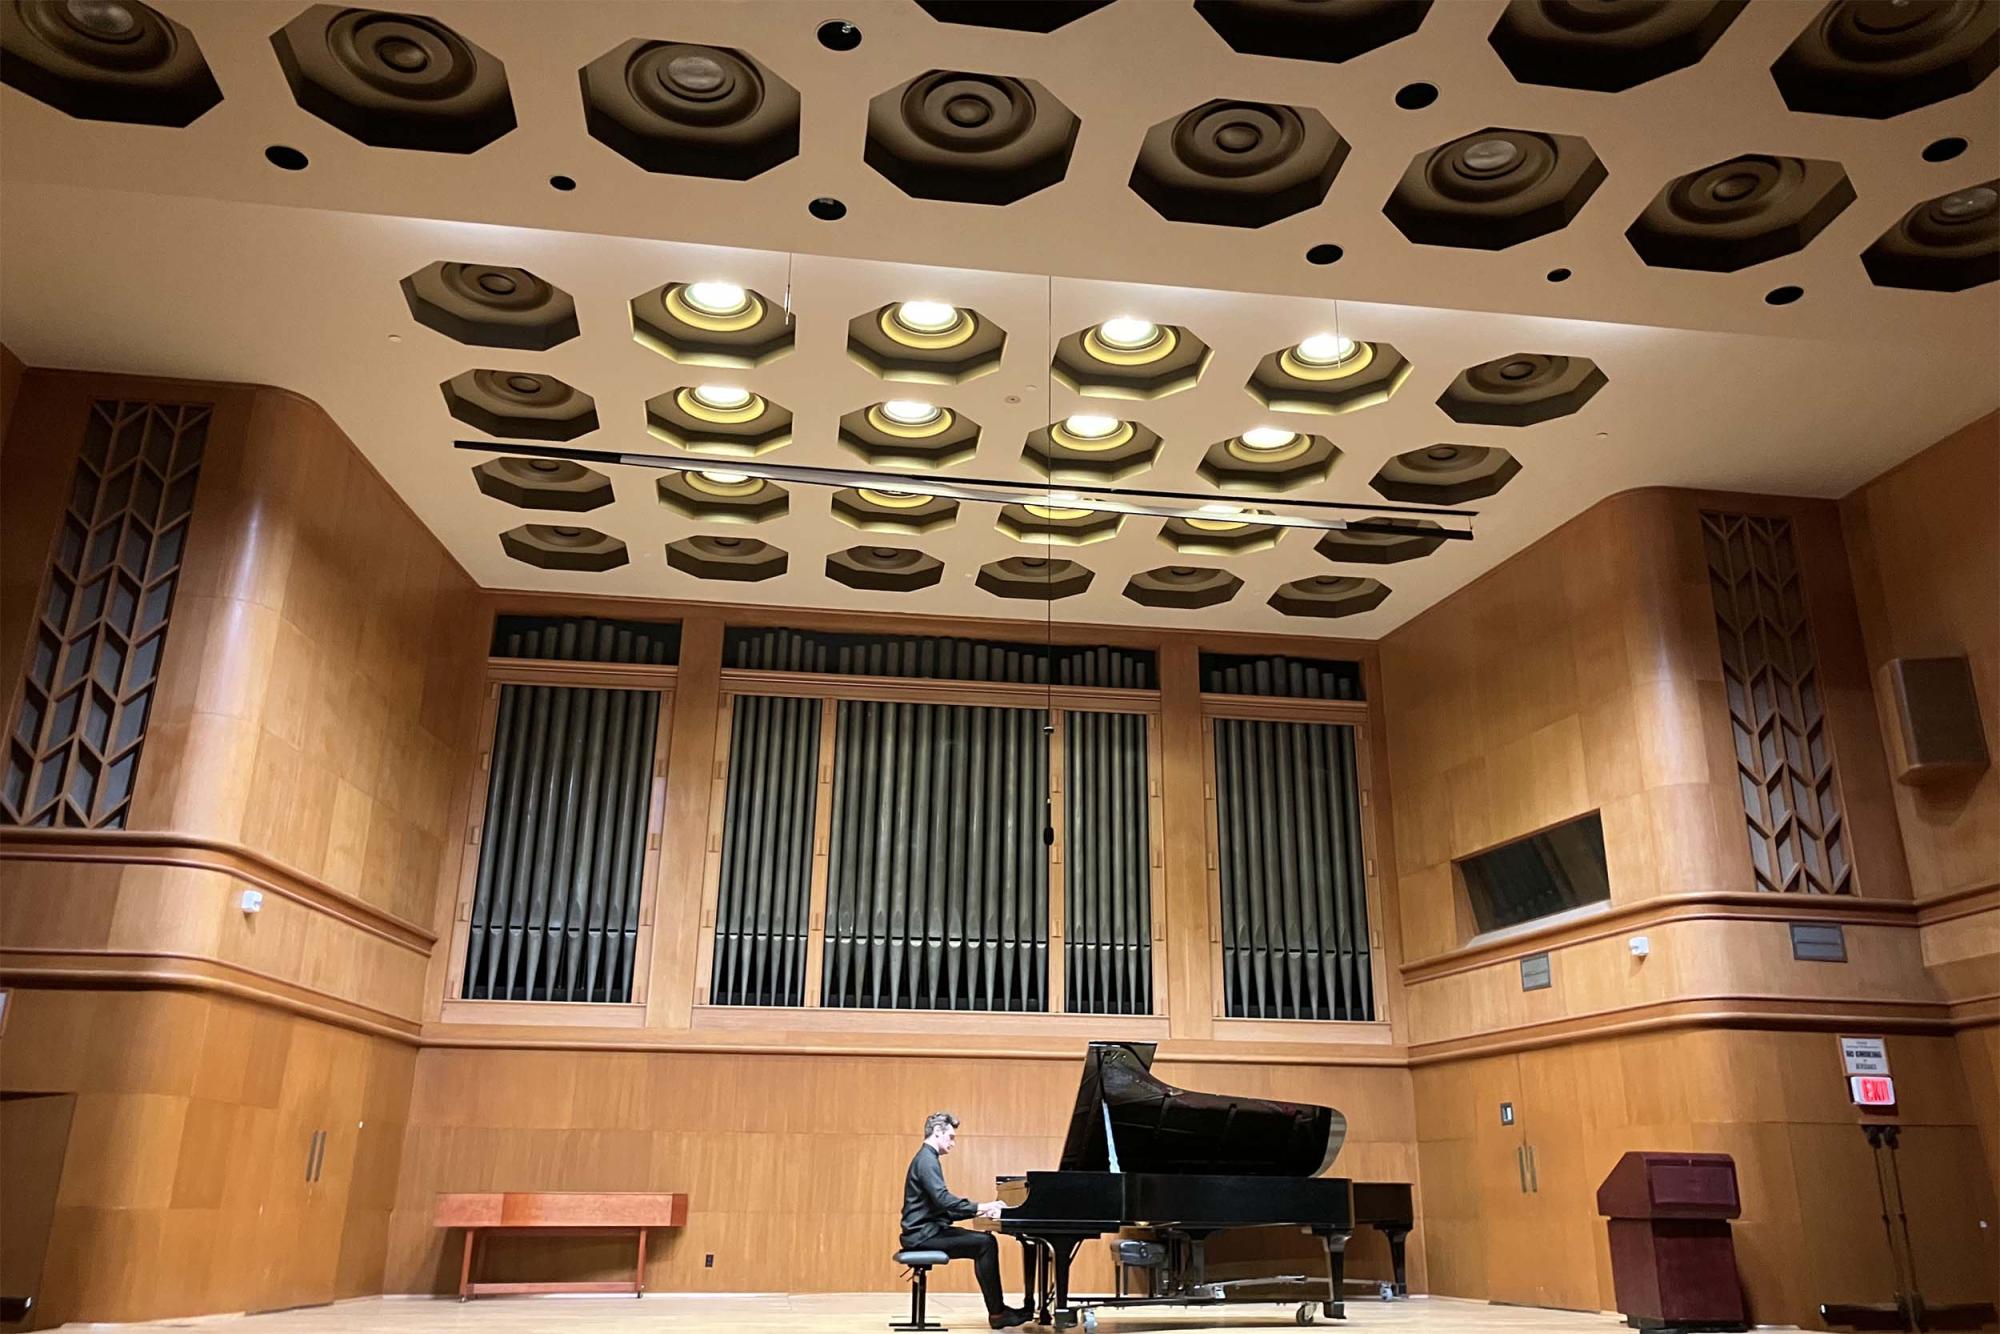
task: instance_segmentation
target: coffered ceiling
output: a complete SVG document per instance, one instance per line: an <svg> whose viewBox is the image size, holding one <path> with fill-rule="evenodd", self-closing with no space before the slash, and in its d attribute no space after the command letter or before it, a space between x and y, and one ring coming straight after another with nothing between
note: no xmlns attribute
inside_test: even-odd
<svg viewBox="0 0 2000 1334"><path fill-rule="evenodd" d="M498 586L1042 619L1049 594L1060 619L1378 636L1607 494L1654 483L1836 496L2000 402L2000 230L1991 183L2000 164L1999 6L1979 4L1320 3L1121 0L1101 5L854 3L434 3L419 22L326 6L79 1L0 10L8 90L0 94L0 336L30 363L276 383L319 401L479 581ZM1264 528L1254 514L1299 500L1462 506L1474 540ZM1046 486L1047 505L1004 507L877 494L908 474ZM713 462L704 475L601 463L531 466L508 442ZM1192 495L1193 521L1097 511L1090 492L1113 486ZM840 490L739 476L766 464L873 471L883 485Z"/></svg>

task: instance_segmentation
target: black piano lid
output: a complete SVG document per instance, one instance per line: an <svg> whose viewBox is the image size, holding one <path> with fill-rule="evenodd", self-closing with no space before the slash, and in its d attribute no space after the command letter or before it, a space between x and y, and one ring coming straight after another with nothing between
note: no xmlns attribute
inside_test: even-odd
<svg viewBox="0 0 2000 1334"><path fill-rule="evenodd" d="M1344 1141L1346 1122L1340 1111L1317 1105L1186 1091L1165 1084L1149 1073L1157 1045L1147 1042L1092 1041L1059 1165L1062 1171L1108 1171L1111 1165L1105 1137L1106 1109L1116 1137L1120 1170L1136 1172L1314 1177L1331 1165Z"/></svg>

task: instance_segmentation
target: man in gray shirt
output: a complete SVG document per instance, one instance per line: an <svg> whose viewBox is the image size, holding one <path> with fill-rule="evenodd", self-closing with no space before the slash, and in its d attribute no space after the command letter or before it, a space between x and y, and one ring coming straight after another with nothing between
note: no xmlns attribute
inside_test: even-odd
<svg viewBox="0 0 2000 1334"><path fill-rule="evenodd" d="M955 1258L970 1258L989 1313L989 1325L997 1330L1027 1323L1030 1311L1006 1306L1002 1292L997 1241L991 1233L953 1227L953 1221L974 1218L999 1219L1003 1207L997 1200L977 1205L951 1192L944 1183L940 1159L953 1150L959 1118L947 1112L935 1112L925 1119L925 1137L907 1169L900 1241L904 1250L936 1250Z"/></svg>

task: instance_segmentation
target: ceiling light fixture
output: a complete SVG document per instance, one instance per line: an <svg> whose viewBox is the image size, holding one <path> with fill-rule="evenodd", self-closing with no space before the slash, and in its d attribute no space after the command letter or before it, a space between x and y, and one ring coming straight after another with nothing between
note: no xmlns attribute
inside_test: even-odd
<svg viewBox="0 0 2000 1334"><path fill-rule="evenodd" d="M924 300L902 302L895 309L894 318L898 324L912 331L928 334L942 333L953 328L963 316L958 308L946 303Z"/></svg>
<svg viewBox="0 0 2000 1334"><path fill-rule="evenodd" d="M698 475L711 482L719 485L732 486L747 482L751 480L748 474L731 471L701 470Z"/></svg>
<svg viewBox="0 0 2000 1334"><path fill-rule="evenodd" d="M1118 430L1121 424L1119 418L1096 414L1072 414L1064 420L1063 428L1068 434L1083 439L1100 439L1110 436Z"/></svg>
<svg viewBox="0 0 2000 1334"><path fill-rule="evenodd" d="M692 392L692 397L703 406L722 411L733 411L747 406L753 397L750 390L738 386L720 385L699 385Z"/></svg>
<svg viewBox="0 0 2000 1334"><path fill-rule="evenodd" d="M1153 322L1133 317L1117 317L1101 323L1097 329L1097 337L1108 346L1123 350L1137 350L1148 346L1157 341L1161 333L1160 327Z"/></svg>
<svg viewBox="0 0 2000 1334"><path fill-rule="evenodd" d="M749 299L746 289L738 285L720 281L702 281L686 285L682 290L683 299L693 308L705 314L721 317L739 314L748 307Z"/></svg>
<svg viewBox="0 0 2000 1334"><path fill-rule="evenodd" d="M1239 438L1244 447L1254 450L1274 450L1284 448L1297 440L1297 433L1283 428L1271 426L1257 426L1242 432Z"/></svg>
<svg viewBox="0 0 2000 1334"><path fill-rule="evenodd" d="M880 410L883 417L902 425L919 426L937 421L944 412L938 406L919 400L891 400L882 404Z"/></svg>
<svg viewBox="0 0 2000 1334"><path fill-rule="evenodd" d="M1342 335L1331 333L1319 333L1304 339L1293 351L1293 355L1301 362L1316 366L1328 366L1337 365L1353 356L1358 347L1356 341Z"/></svg>

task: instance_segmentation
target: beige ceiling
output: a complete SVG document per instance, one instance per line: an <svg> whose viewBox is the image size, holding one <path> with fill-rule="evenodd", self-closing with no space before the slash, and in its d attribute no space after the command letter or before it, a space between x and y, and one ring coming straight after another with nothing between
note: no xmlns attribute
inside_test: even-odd
<svg viewBox="0 0 2000 1334"><path fill-rule="evenodd" d="M885 385L844 355L847 321L887 302L919 296L976 308L1010 333L998 372L927 394L983 425L978 455L949 472L1027 480L1022 439L1055 416L1106 407L1049 384L1051 340L1115 314L1185 325L1215 350L1199 386L1153 403L1113 405L1164 437L1159 463L1125 485L1206 492L1195 466L1210 443L1265 421L1326 434L1343 453L1312 499L1370 501L1367 481L1389 456L1444 441L1506 447L1523 471L1477 509L1476 540L1389 567L1331 565L1296 531L1267 551L1225 558L1175 556L1147 518L1071 555L1097 574L1088 592L1057 604L1060 619L1379 636L1606 494L1653 483L1836 496L2000 402L2000 310L1993 285L1950 295L1873 287L1857 256L1917 200L1991 178L2000 164L2000 84L1883 121L1788 112L1766 72L1816 6L1751 4L1700 64L1616 95L1517 85L1484 40L1501 6L1477 0L1438 4L1415 35L1338 66L1236 54L1182 0L1123 0L1045 36L941 24L910 3L438 3L423 7L504 60L520 127L470 156L368 148L295 106L268 40L302 5L235 2L159 6L193 29L225 100L184 130L75 121L10 89L0 99L0 336L29 363L268 382L319 401L479 581L495 586L1040 618L1040 606L994 599L972 583L981 563L1037 551L997 531L993 511L967 506L954 527L918 538L874 539L832 519L826 493L795 487L788 517L746 530L791 554L786 575L754 585L708 583L667 567L665 543L715 529L660 507L649 471L614 469L615 503L578 518L627 542L632 563L604 574L542 571L507 558L497 534L524 521L564 522L478 494L455 440L480 434L447 416L438 383L482 365L554 374L594 396L602 426L581 447L671 453L645 431L644 400L678 385L720 380L748 385L796 414L796 439L770 462L862 467L834 438L839 416L910 388ZM742 47L801 92L800 156L744 183L647 174L584 133L576 69L632 36ZM909 199L860 160L868 98L932 67L1035 77L1082 118L1065 180L1004 208ZM1125 185L1146 127L1217 95L1317 106L1353 147L1324 204L1256 230L1164 221ZM1497 252L1409 244L1380 207L1414 153L1490 124L1586 136L1609 175L1569 227ZM1645 267L1622 233L1668 178L1747 151L1839 160L1858 197L1801 252L1727 275ZM396 281L436 259L525 266L575 296L583 335L544 353L465 347L413 322ZM749 373L684 368L631 340L627 302L664 282L724 277L793 304L797 349ZM1335 323L1345 335L1394 343L1415 369L1390 402L1335 418L1264 412L1242 387L1259 357ZM1516 351L1592 358L1609 384L1576 415L1520 429L1453 424L1434 403L1460 369ZM907 595L850 590L823 576L828 553L859 543L922 547L947 567L940 585ZM1199 611L1149 610L1121 596L1131 574L1163 564L1224 564L1246 582L1234 601ZM1393 590L1378 609L1327 623L1281 617L1265 601L1281 582L1319 574L1377 575ZM824 50L813 33L827 19L851 19L864 36L853 52ZM1421 79L1442 93L1425 111L1398 110L1395 89ZM1919 152L1945 134L1971 141L1964 157L1933 165ZM312 165L288 174L263 160L275 142L302 149ZM831 194L850 208L837 224L809 218L806 201ZM1331 241L1346 250L1338 265L1308 266L1304 250ZM1767 307L1762 295L1782 283L1805 288L1798 304Z"/></svg>

